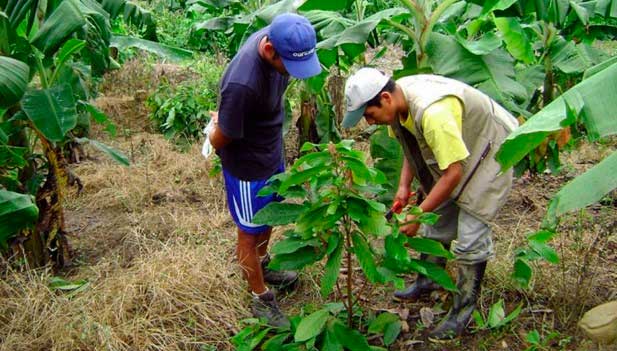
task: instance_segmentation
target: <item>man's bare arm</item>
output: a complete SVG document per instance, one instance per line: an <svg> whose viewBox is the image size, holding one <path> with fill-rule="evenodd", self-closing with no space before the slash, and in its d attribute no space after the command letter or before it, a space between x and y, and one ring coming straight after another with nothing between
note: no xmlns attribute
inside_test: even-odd
<svg viewBox="0 0 617 351"><path fill-rule="evenodd" d="M222 132L218 126L218 112L210 111L210 115L214 122L214 127L213 131L209 134L210 142L214 149L219 150L231 142L232 139L228 137Z"/></svg>

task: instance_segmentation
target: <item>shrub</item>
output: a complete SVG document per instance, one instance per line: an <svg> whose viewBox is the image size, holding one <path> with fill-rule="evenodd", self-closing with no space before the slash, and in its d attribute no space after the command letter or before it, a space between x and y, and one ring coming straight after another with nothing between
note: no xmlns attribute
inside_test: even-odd
<svg viewBox="0 0 617 351"><path fill-rule="evenodd" d="M202 58L194 63L191 69L195 72L194 76L176 85L164 79L159 86L147 99L147 105L150 111L150 119L155 123L155 127L167 138L177 143L190 143L200 138L203 129L210 119L208 111L216 109L218 90L218 82L222 74L223 66L218 65L208 58Z"/></svg>

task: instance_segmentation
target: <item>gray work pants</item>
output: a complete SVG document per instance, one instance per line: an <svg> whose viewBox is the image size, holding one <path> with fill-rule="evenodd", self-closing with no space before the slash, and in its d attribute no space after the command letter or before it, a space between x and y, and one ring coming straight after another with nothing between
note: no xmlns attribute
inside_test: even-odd
<svg viewBox="0 0 617 351"><path fill-rule="evenodd" d="M439 214L440 218L434 226L430 226L422 225L423 235L424 237L439 241L446 245L451 245L451 249L456 257L457 261L463 264L474 264L486 261L492 257L494 253L491 237L491 229L488 225L459 207L454 202L450 201L433 212Z"/></svg>

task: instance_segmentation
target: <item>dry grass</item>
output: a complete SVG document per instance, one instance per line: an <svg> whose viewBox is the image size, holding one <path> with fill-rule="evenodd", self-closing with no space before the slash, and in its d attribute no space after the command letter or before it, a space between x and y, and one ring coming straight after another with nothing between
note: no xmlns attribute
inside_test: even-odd
<svg viewBox="0 0 617 351"><path fill-rule="evenodd" d="M133 167L126 168L107 161L87 162L77 167L75 171L86 182L82 196L71 198L67 215L69 227L74 236L71 241L79 255L76 259L82 264L71 272L69 279L86 279L91 283L87 289L69 298L48 288L48 282L52 275L50 271L8 272L0 283L2 326L0 330L1 350L199 350L202 345L211 345L216 349L230 349L227 338L234 333L238 320L247 316L247 297L234 264L234 235L225 211L221 182L207 178L207 169L198 151L182 154L175 152L172 146L160 136L143 134L132 137L137 140ZM128 150L128 141L112 143L121 150Z"/></svg>

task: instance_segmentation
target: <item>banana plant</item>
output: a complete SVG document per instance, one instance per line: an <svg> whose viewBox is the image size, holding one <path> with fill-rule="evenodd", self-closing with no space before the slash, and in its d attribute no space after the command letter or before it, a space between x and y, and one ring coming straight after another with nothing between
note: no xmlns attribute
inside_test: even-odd
<svg viewBox="0 0 617 351"><path fill-rule="evenodd" d="M112 38L110 22L111 15L104 7L112 11L114 16L122 9L128 18L142 18L135 6L124 1L106 1L102 4L93 0L21 1L0 1L0 146L0 245L6 248L10 242L23 246L23 251L16 246L16 252L25 252L30 265L37 266L52 262L60 267L71 262L64 221L64 203L68 185L77 180L69 170L63 150L68 143L89 143L122 164L128 166L128 160L123 154L104 144L84 137L77 139L76 128L80 119L92 119L113 128L107 116L87 101L92 97L86 81L115 66L108 53ZM9 240L17 235L21 240Z"/></svg>
<svg viewBox="0 0 617 351"><path fill-rule="evenodd" d="M617 64L614 58L609 60L609 64L602 64L587 71L584 80L567 91L533 116L528 121L513 132L502 145L496 157L504 170L514 166L528 153L539 145L552 132L580 122L586 127L590 141L617 134L617 114L607 101L614 101L617 97L617 90L614 83L617 79ZM560 218L569 212L583 208L599 200L617 187L617 180L609 175L617 171L617 153L614 152L596 165L564 186L551 200L544 218L541 231L531 237L551 238L554 234ZM527 285L531 276L531 269L528 263L527 254L517 256L515 264L515 278ZM544 254L550 251L543 246L541 250L535 249L535 257L552 257ZM559 261L553 258L549 261ZM543 244L548 240L542 240Z"/></svg>

